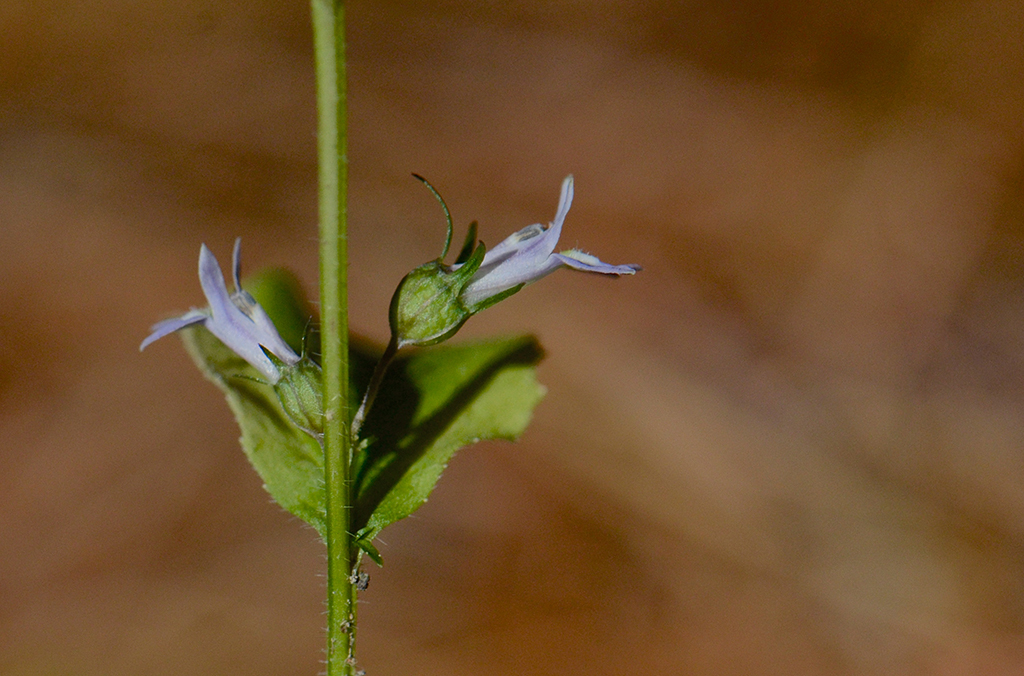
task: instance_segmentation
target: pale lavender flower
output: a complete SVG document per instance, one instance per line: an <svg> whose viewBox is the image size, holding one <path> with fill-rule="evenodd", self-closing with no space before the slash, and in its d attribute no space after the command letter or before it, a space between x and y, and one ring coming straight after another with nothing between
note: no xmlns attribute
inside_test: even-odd
<svg viewBox="0 0 1024 676"><path fill-rule="evenodd" d="M140 344L140 351L156 340L193 324L202 324L228 347L251 365L273 385L281 378L280 370L266 354L263 347L287 365L295 365L301 359L281 338L269 316L250 294L240 288L240 238L235 241L233 253L233 277L235 292L229 294L218 262L204 243L201 247L198 270L201 286L209 305L208 309L193 309L181 316L159 322L152 327L152 333Z"/></svg>
<svg viewBox="0 0 1024 676"><path fill-rule="evenodd" d="M573 178L570 174L562 183L560 200L554 220L548 225L534 224L518 231L487 252L479 268L461 292L460 299L472 311L479 307L486 307L488 300L518 286L536 281L564 266L588 272L613 275L631 275L642 268L638 265L612 265L602 262L596 257L575 249L555 253L563 224L573 198Z"/></svg>

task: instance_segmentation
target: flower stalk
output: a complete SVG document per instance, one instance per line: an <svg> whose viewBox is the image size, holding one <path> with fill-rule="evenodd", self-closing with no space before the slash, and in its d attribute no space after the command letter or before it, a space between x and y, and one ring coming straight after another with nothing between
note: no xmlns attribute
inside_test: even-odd
<svg viewBox="0 0 1024 676"><path fill-rule="evenodd" d="M354 416L351 428L351 442L354 446L359 443L359 435L368 414L374 402L385 375L398 350L399 346L396 340L392 338L376 365L361 403Z"/></svg>

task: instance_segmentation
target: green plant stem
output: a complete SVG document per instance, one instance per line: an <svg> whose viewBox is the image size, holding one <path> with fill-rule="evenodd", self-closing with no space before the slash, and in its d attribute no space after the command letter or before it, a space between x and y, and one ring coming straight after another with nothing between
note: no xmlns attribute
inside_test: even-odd
<svg viewBox="0 0 1024 676"><path fill-rule="evenodd" d="M363 424L371 409L380 386L389 366L397 352L398 348L397 338L392 337L385 351L377 363L359 408L353 418L351 430L351 444L358 444L358 436Z"/></svg>
<svg viewBox="0 0 1024 676"><path fill-rule="evenodd" d="M311 0L316 66L318 121L320 250L320 278L322 357L325 416L324 449L328 569L327 573L328 613L327 675L332 676L354 676L356 670L354 653L356 630L356 590L352 581L356 563L350 535L352 446L350 442L348 388L347 253L346 213L347 203L347 128L344 6L342 0Z"/></svg>

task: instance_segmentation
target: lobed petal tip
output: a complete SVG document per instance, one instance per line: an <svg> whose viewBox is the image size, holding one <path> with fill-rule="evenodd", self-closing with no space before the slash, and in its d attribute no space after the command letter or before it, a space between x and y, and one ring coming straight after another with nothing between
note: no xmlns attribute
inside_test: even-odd
<svg viewBox="0 0 1024 676"><path fill-rule="evenodd" d="M614 265L603 262L595 256L576 249L554 254L553 255L561 264L580 271L619 276L624 275L633 275L642 268L635 264Z"/></svg>

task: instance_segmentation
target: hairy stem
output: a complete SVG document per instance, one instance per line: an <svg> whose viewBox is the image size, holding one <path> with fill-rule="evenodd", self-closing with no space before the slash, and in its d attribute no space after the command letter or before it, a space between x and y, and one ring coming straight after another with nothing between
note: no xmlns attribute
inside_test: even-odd
<svg viewBox="0 0 1024 676"><path fill-rule="evenodd" d="M342 0L311 0L316 66L318 120L320 251L320 283L323 381L325 414L324 451L328 569L327 573L328 617L327 676L354 676L357 672L354 655L356 630L356 590L351 579L356 562L350 536L352 446L348 427L349 415L348 386L347 249L346 217L347 199L346 79L344 6Z"/></svg>

